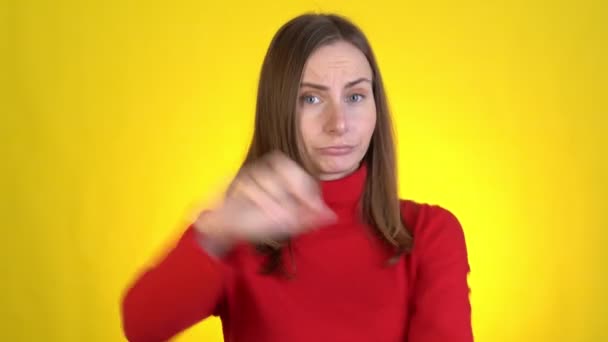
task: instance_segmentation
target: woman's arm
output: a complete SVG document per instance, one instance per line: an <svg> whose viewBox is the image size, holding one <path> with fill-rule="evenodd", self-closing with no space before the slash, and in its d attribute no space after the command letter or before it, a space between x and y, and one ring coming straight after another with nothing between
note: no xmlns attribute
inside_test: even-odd
<svg viewBox="0 0 608 342"><path fill-rule="evenodd" d="M201 246L200 234L192 225L184 234L177 244L162 261L141 275L127 292L123 299L122 306L122 316L124 333L130 342L140 342L165 341L173 336L198 322L213 314L220 302L223 294L223 287L224 277L221 263Z"/></svg>
<svg viewBox="0 0 608 342"><path fill-rule="evenodd" d="M469 268L464 234L460 224L456 217L448 211L440 207L434 206L429 208L429 214L428 223L423 225L414 238L417 269L416 281L413 291L413 310L410 325L408 342L473 342L473 337L471 323L471 308L469 298L469 290L467 279Z"/></svg>
<svg viewBox="0 0 608 342"><path fill-rule="evenodd" d="M157 265L143 274L128 291L123 300L122 315L125 334L131 342L164 341L215 312L220 307L227 277L225 273L232 270L213 256L220 256L233 248L236 243L255 242L303 233L317 226L333 222L336 216L322 199L316 180L295 162L280 152L273 152L261 158L242 169L233 181L223 201L213 210L205 210L187 231L173 250Z"/></svg>

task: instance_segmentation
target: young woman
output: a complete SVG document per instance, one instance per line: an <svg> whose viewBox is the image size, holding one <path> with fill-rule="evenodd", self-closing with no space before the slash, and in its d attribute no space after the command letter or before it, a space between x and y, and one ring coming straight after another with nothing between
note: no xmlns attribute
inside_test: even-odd
<svg viewBox="0 0 608 342"><path fill-rule="evenodd" d="M467 279L469 268L463 231L457 219L444 208L398 199L394 146L388 106L379 69L367 39L355 25L340 16L308 14L293 19L284 25L273 38L262 67L258 92L254 136L246 159L221 204L202 213L163 260L142 274L126 292L122 310L124 330L129 341L164 341L212 314L221 317L225 341L350 341L469 342L473 340Z"/></svg>

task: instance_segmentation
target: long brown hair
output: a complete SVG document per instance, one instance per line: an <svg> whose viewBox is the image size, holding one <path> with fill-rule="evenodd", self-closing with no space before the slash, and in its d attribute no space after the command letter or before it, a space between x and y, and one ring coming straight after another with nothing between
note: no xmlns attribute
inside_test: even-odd
<svg viewBox="0 0 608 342"><path fill-rule="evenodd" d="M402 219L397 188L396 163L393 132L387 100L380 72L370 45L362 31L346 18L333 14L303 14L289 21L278 30L271 42L263 63L259 80L254 131L253 138L245 160L244 165L254 161L267 153L276 150L281 151L307 169L310 164L301 148L296 110L297 99L304 66L310 55L319 47L341 41L347 42L358 48L366 57L373 72L372 86L377 114L376 124L368 150L363 160L367 165L367 177L361 205L361 216L366 223L374 227L384 241L395 250L395 256L392 261L411 249L413 240ZM265 271L272 272L282 267L281 256L282 243L270 242L258 246L259 250L269 255Z"/></svg>

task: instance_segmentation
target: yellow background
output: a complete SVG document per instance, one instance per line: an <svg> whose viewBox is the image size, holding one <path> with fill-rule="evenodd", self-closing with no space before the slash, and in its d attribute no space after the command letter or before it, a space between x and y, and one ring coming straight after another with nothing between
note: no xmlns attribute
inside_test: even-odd
<svg viewBox="0 0 608 342"><path fill-rule="evenodd" d="M456 213L465 228L470 254L474 329L478 341L608 341L607 220L608 51L607 6L605 1L343 1L166 1L49 1L15 0L2 3L0 10L1 73L1 201L0 284L1 301L0 332L2 341L121 341L119 302L123 290L139 270L163 252L200 206L220 191L241 161L251 135L256 84L263 55L274 32L288 19L304 11L339 11L360 24L372 43L384 75L398 135L401 195L421 201L439 203ZM212 319L183 334L177 341L221 341L220 321Z"/></svg>

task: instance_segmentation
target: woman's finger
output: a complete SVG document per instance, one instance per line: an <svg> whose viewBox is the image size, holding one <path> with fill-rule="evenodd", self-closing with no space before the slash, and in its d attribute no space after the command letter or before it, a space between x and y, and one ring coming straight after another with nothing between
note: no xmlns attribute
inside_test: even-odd
<svg viewBox="0 0 608 342"><path fill-rule="evenodd" d="M268 163L282 183L286 191L296 200L305 206L313 210L318 211L323 210L325 207L320 194L319 186L315 179L310 175L294 161L282 154L277 152L268 156Z"/></svg>

